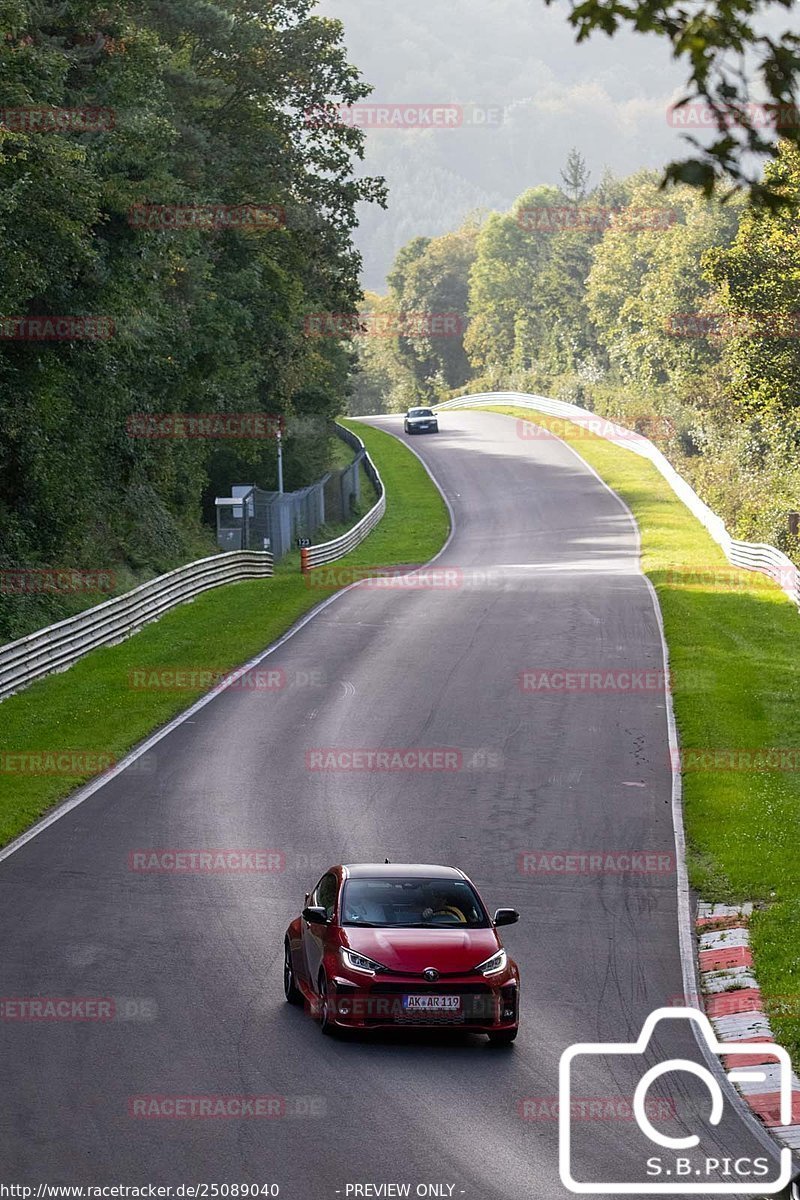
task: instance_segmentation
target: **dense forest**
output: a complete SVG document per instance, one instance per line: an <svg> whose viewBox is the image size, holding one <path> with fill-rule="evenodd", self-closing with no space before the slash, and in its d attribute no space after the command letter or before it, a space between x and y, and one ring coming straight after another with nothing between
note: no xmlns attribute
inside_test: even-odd
<svg viewBox="0 0 800 1200"><path fill-rule="evenodd" d="M650 436L738 536L779 545L797 557L798 543L788 530L787 513L800 508L800 157L787 143L765 170L765 182L786 201L773 213L751 208L735 196L726 203L705 200L696 189L681 185L662 188L660 175L642 172L621 180L607 175L593 186L580 153L571 152L559 188L540 186L525 191L508 211L479 215L445 236L413 239L397 254L386 296L368 295L365 311L391 317L396 336L370 337L370 320L356 343L361 366L352 411L396 410L471 390L510 389L538 392L585 406ZM443 337L430 314L462 314Z"/></svg>
<svg viewBox="0 0 800 1200"><path fill-rule="evenodd" d="M4 574L46 567L114 572L115 590L213 550L213 499L239 481L276 486L275 421L283 423L286 489L308 484L329 466L328 420L335 413L392 410L454 394L466 385L544 391L622 420L654 438L739 536L768 540L796 553L786 514L799 506L798 429L800 154L787 143L764 177L787 201L783 209L762 213L735 198L722 205L648 171L592 181L581 154L571 153L558 185L525 190L506 212L479 210L449 234L412 238L397 253L384 297L360 292L361 260L352 243L358 220L386 203L383 181L359 174L366 135L332 115L370 93L345 52L341 22L315 13L313 0L107 0L0 0L0 640L22 634L100 597L4 588ZM164 419L183 414L221 416L265 418L258 436L172 436ZM446 187L434 171L423 190L446 213ZM372 316L353 337L354 314L366 309ZM503 141L484 129L485 144L500 154Z"/></svg>
<svg viewBox="0 0 800 1200"><path fill-rule="evenodd" d="M208 523L215 497L236 481L276 486L275 438L138 436L144 418L170 414L267 414L284 420L286 488L300 487L323 472L328 452L326 418L344 409L352 352L338 340L308 336L309 313L352 310L359 302L359 259L350 242L358 201L382 201L382 183L353 176L364 138L360 130L307 118L326 105L355 102L369 92L345 57L339 22L313 15L311 0L288 0L256 6L234 0L0 0L0 568L114 568L121 587L215 548ZM0 592L0 639L64 615L69 597Z"/></svg>

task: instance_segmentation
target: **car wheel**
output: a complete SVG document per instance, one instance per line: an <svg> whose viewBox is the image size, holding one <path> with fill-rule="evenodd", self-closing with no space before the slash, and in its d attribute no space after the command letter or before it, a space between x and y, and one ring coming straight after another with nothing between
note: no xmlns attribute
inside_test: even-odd
<svg viewBox="0 0 800 1200"><path fill-rule="evenodd" d="M507 1029L489 1033L488 1036L490 1045L495 1046L508 1046L516 1039L518 1032L518 1028Z"/></svg>
<svg viewBox="0 0 800 1200"><path fill-rule="evenodd" d="M320 1030L324 1035L331 1036L335 1034L336 1030L331 1020L330 1001L327 979L324 970L320 972L318 983L319 1008Z"/></svg>
<svg viewBox="0 0 800 1200"><path fill-rule="evenodd" d="M291 956L290 944L287 938L284 945L284 969L283 973L284 983L284 991L287 1002L294 1005L298 1005L302 1003L303 997L296 985L294 971Z"/></svg>

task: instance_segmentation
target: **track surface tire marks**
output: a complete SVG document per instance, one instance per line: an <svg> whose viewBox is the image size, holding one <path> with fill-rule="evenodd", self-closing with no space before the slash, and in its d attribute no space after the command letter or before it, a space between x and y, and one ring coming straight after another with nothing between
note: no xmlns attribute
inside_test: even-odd
<svg viewBox="0 0 800 1200"><path fill-rule="evenodd" d="M231 690L194 714L138 761L0 865L0 954L3 996L106 996L147 1000L151 1018L78 1023L0 1021L3 1069L0 1138L3 1176L27 1182L277 1182L284 1197L331 1198L348 1182L452 1182L455 1196L510 1200L568 1195L558 1179L557 1123L522 1121L517 1107L526 1097L556 1097L560 1051L575 1041L634 1039L647 1013L682 993L674 874L524 874L518 856L531 849L674 852L664 694L525 694L518 673L533 668L662 670L662 648L652 601L638 566L636 529L619 501L556 439L517 439L514 422L497 414L448 412L439 435L410 439L443 488L456 516L455 534L436 566L462 572L460 587L358 587L332 603L265 662L285 669L291 685L279 692ZM321 1038L313 1020L282 1002L282 932L321 872L333 862L384 859L457 863L478 883L490 908L513 904L523 921L504 933L523 976L523 1026L512 1051L496 1051L480 1038L402 1035L339 1043ZM146 847L280 849L285 870L259 875L140 875L127 869L130 851ZM282 1119L134 1120L127 1114L130 1096L149 1095L283 1095L289 1111ZM320 747L454 747L465 755L462 770L444 772L316 772L306 769L306 753ZM627 1167L622 1122L593 1122L589 1165L597 1178L617 1178ZM720 1151L760 1153L749 1131L732 1115L715 1134ZM662 1051L698 1058L690 1037L677 1032ZM297 672L318 672L316 686L293 685ZM376 418L373 423L400 435L400 418ZM688 1084L687 1113L700 1102ZM614 1095L625 1095L629 1082L619 1077Z"/></svg>

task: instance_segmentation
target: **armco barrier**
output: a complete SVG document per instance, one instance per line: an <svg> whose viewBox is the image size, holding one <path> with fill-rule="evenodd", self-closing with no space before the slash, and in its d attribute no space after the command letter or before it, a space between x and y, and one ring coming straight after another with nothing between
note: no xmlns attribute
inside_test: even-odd
<svg viewBox="0 0 800 1200"><path fill-rule="evenodd" d="M436 408L511 406L530 409L566 419L606 439L649 460L668 482L678 497L701 523L720 546L731 564L740 568L760 572L775 580L791 600L800 608L800 571L785 554L771 545L741 541L732 537L720 517L708 507L649 439L575 405L534 394L511 392L493 392L467 395L439 404Z"/></svg>
<svg viewBox="0 0 800 1200"><path fill-rule="evenodd" d="M40 677L69 666L93 649L119 642L168 610L191 599L200 592L225 584L250 578L267 577L273 575L273 557L267 551L239 551L209 557L183 566L147 582L121 596L112 598L85 611L6 645L0 648L0 701Z"/></svg>
<svg viewBox="0 0 800 1200"><path fill-rule="evenodd" d="M364 468L375 488L378 498L377 502L363 518L345 534L327 542L301 549L301 568L304 573L314 568L336 560L347 554L363 541L381 519L386 509L386 501L385 490L379 473L360 438L342 426L337 426L337 433L357 452L364 451Z"/></svg>

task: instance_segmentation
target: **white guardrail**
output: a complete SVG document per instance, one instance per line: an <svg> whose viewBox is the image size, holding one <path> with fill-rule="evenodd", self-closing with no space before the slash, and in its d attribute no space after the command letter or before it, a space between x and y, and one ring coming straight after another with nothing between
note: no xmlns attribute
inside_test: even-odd
<svg viewBox="0 0 800 1200"><path fill-rule="evenodd" d="M377 502L361 520L343 535L327 542L303 548L301 552L301 568L304 573L314 568L337 560L347 554L362 542L382 518L386 510L386 498L384 486L379 473L360 438L345 427L337 425L337 432L357 453L362 452L365 471L374 486L378 496Z"/></svg>
<svg viewBox="0 0 800 1200"><path fill-rule="evenodd" d="M149 581L118 597L114 597L76 615L0 647L0 701L44 675L67 668L91 650L121 641L168 610L189 600L201 592L225 584L252 578L268 577L273 575L273 555L262 551L237 551L216 555L190 563Z"/></svg>
<svg viewBox="0 0 800 1200"><path fill-rule="evenodd" d="M666 480L680 499L720 546L731 564L737 567L762 573L773 579L800 609L800 571L785 554L773 546L763 543L751 543L733 538L718 515L705 504L681 475L675 470L661 451L646 437L575 405L534 394L511 392L493 392L467 395L439 404L436 408L511 406L530 409L563 418L649 460Z"/></svg>

